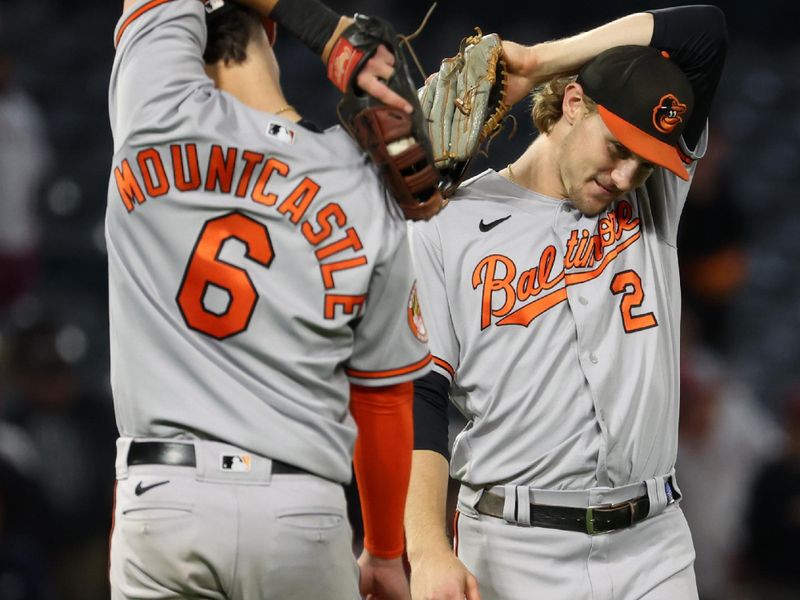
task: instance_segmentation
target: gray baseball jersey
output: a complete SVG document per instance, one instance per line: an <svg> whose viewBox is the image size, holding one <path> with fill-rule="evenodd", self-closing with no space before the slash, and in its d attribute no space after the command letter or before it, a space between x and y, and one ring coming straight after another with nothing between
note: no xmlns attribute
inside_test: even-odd
<svg viewBox="0 0 800 600"><path fill-rule="evenodd" d="M583 215L569 203L522 189L490 170L464 184L444 211L429 222L413 224L412 244L436 370L451 381L451 398L469 422L453 443L450 474L474 490L501 483L551 490L625 486L670 473L676 460L678 409L680 297L676 239L679 218L690 184L658 167L644 186L615 200L605 212L591 218ZM696 152L686 154L698 158L705 150L705 135Z"/></svg>
<svg viewBox="0 0 800 600"><path fill-rule="evenodd" d="M253 110L215 88L204 72L202 57L206 34L203 5L196 0L153 0L138 3L121 18L114 35L117 49L110 85L109 101L114 143L106 222L109 268L112 388L119 431L124 437L213 439L300 467L334 481L348 482L355 427L348 410L349 382L372 386L395 384L425 374L431 362L419 313L404 221L383 192L376 175L347 134L337 127L320 134L277 116Z"/></svg>

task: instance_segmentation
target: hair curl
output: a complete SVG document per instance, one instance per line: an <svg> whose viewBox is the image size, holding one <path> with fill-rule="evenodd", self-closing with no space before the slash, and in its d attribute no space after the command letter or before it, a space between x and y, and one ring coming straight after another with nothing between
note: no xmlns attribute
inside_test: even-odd
<svg viewBox="0 0 800 600"><path fill-rule="evenodd" d="M206 64L212 64L222 60L226 66L230 63L239 64L245 61L247 57L247 47L250 42L259 32L262 27L260 16L252 9L232 4L231 8L222 14L207 20L207 42L203 57Z"/></svg>
<svg viewBox="0 0 800 600"><path fill-rule="evenodd" d="M558 77L552 79L536 89L533 94L531 115L534 125L540 133L549 134L556 123L561 117L563 113L562 108L566 87L577 80L577 75L572 76ZM598 109L596 104L589 96L583 95L583 103L588 113L594 112Z"/></svg>

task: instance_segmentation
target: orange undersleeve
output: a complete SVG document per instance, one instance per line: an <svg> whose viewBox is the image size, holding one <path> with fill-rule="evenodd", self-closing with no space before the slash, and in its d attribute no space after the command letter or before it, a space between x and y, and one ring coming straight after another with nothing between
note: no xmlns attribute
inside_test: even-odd
<svg viewBox="0 0 800 600"><path fill-rule="evenodd" d="M364 526L364 547L373 555L382 558L395 558L401 556L404 548L403 515L410 473L413 442L413 382L408 382L395 385L377 388L351 385L351 412L358 426L358 433L354 455L354 468L359 488Z"/></svg>

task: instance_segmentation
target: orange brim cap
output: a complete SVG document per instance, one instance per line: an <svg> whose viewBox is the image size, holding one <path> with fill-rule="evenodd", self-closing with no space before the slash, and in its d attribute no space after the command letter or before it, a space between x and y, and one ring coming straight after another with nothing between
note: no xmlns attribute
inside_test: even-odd
<svg viewBox="0 0 800 600"><path fill-rule="evenodd" d="M655 138L616 115L601 105L598 105L598 111L604 123L611 133L628 149L646 160L669 170L682 179L688 181L689 174L681 158L680 152L673 146Z"/></svg>

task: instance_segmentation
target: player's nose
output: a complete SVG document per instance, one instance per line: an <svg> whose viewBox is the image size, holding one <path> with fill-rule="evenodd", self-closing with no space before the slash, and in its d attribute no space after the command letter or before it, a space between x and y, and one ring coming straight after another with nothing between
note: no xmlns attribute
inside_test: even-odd
<svg viewBox="0 0 800 600"><path fill-rule="evenodd" d="M611 179L617 189L624 193L632 189L639 173L640 161L633 157L618 160L611 174Z"/></svg>

